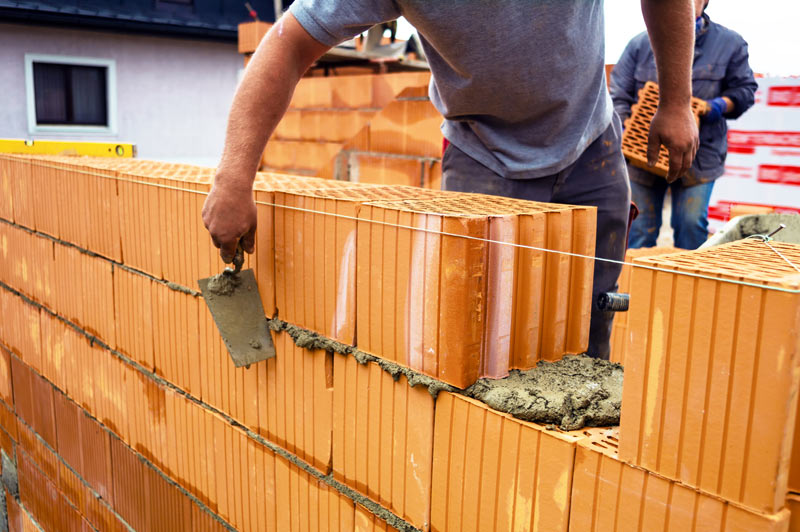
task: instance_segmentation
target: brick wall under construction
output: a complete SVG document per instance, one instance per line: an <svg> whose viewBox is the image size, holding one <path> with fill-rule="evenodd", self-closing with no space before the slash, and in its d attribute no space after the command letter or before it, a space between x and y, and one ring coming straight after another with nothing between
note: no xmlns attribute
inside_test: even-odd
<svg viewBox="0 0 800 532"><path fill-rule="evenodd" d="M235 369L198 292L197 280L224 268L199 219L213 170L165 163L61 157L0 156L0 443L6 506L10 530L412 530L661 530L788 531L799 482L789 469L797 406L800 279L769 247L755 241L636 260L631 276L632 309L628 323L622 427L565 432L516 419L460 392L482 375L497 376L586 349L591 261L542 249L593 255L595 210L482 196L261 173L255 183L259 225L255 253L249 256L275 342L276 358ZM298 341L291 325L354 349L324 348L326 344ZM783 256L800 263L800 247L780 245Z"/></svg>

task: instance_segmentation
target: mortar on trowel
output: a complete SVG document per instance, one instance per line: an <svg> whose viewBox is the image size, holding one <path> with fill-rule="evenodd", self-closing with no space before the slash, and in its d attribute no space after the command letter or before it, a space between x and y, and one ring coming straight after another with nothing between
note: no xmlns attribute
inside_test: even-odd
<svg viewBox="0 0 800 532"><path fill-rule="evenodd" d="M241 367L277 356L268 326L253 269L241 270L244 260L244 250L239 243L233 262L234 268L228 267L220 274L198 281L204 299L211 313L235 366Z"/></svg>

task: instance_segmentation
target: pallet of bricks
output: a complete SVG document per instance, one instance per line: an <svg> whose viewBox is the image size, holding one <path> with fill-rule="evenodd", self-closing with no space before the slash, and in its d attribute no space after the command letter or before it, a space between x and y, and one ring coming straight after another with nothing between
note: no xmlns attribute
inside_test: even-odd
<svg viewBox="0 0 800 532"><path fill-rule="evenodd" d="M234 368L199 293L196 281L224 268L199 219L213 170L145 161L59 157L0 156L0 443L3 455L4 486L11 530L27 530L36 523L46 530L541 530L787 530L790 513L785 509L797 387L798 280L768 247L757 241L639 260L653 269L634 268L622 424L619 430L556 431L503 414L460 392L481 377L498 377L586 349L591 299L594 249L595 209L394 186L378 186L273 174L257 174L254 195L259 213L256 252L248 256L274 335L277 357L245 368ZM781 246L783 255L798 263L797 247Z"/></svg>

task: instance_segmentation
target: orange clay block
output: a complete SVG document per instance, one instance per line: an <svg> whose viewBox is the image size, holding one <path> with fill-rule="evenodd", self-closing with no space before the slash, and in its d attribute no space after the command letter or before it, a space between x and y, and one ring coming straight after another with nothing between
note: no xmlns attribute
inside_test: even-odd
<svg viewBox="0 0 800 532"><path fill-rule="evenodd" d="M481 376L504 377L510 368L528 369L541 359L559 359L570 347L582 353L588 333L589 312L579 308L590 304L589 293L582 287L570 288L571 273L576 278L590 278L594 267L590 260L573 260L563 253L544 256L543 247L568 252L593 250L595 210L473 194L445 193L436 198L395 201L372 201L361 206L358 217L357 322L359 348L431 375L459 387L467 387ZM575 309L568 328L567 311L571 303Z"/></svg>
<svg viewBox="0 0 800 532"><path fill-rule="evenodd" d="M430 196L435 192L413 187L381 187L350 184L349 186L275 192L275 276L276 304L280 318L349 344L355 343L356 281L356 215L359 204L375 199L396 199Z"/></svg>
<svg viewBox="0 0 800 532"><path fill-rule="evenodd" d="M662 530L672 532L690 530L714 532L785 532L789 523L789 512L784 510L771 514L760 514L740 507L723 499L706 494L659 475L620 461L616 451L617 440L608 429L592 429L586 432L589 436L578 443L573 476L569 532L609 532Z"/></svg>
<svg viewBox="0 0 800 532"><path fill-rule="evenodd" d="M242 54L255 52L261 40L273 25L270 23L259 21L251 21L238 24L238 52Z"/></svg>
<svg viewBox="0 0 800 532"><path fill-rule="evenodd" d="M647 151L650 123L658 107L659 95L659 86L653 82L647 82L639 92L638 101L632 106L630 118L625 121L625 125L622 142L622 150L624 155L636 166L658 175L666 176L669 168L669 155L667 150L662 144L657 162L654 167L647 166ZM705 112L707 105L702 99L692 98L691 104L695 120L699 122L700 115Z"/></svg>
<svg viewBox="0 0 800 532"><path fill-rule="evenodd" d="M800 493L800 423L795 422L795 431L792 446L792 453L791 466L788 483L788 489L793 492Z"/></svg>
<svg viewBox="0 0 800 532"><path fill-rule="evenodd" d="M790 524L789 525L788 532L800 532L800 495L791 493L787 496L786 505L787 509L791 512Z"/></svg>
<svg viewBox="0 0 800 532"><path fill-rule="evenodd" d="M436 407L434 437L433 478L431 501L431 531L456 530L468 531L519 530L551 531L568 530L570 495L575 444L579 437L571 434L547 431L539 425L523 422L492 410L482 403L461 396L443 392L439 394Z"/></svg>
<svg viewBox="0 0 800 532"><path fill-rule="evenodd" d="M611 341L611 351L610 360L625 365L625 355L628 351L630 334L629 325L629 312L617 313L614 320ZM653 247L651 248L627 249L625 257L625 262L630 263L637 258L680 252L680 249L669 247ZM622 269L618 282L619 287L617 292L630 294L631 286L632 266L626 264Z"/></svg>
<svg viewBox="0 0 800 532"><path fill-rule="evenodd" d="M19 157L4 154L0 156L0 218L7 221L14 221L12 183L18 167L23 164Z"/></svg>
<svg viewBox="0 0 800 532"><path fill-rule="evenodd" d="M423 386L410 387L405 377L401 376L396 381L375 363L359 364L354 357L334 354L334 384L333 469L334 478L354 488L419 528L427 530L430 522L430 499L433 440L434 400Z"/></svg>
<svg viewBox="0 0 800 532"><path fill-rule="evenodd" d="M634 268L631 282L630 343L626 358L626 380L623 394L620 457L625 461L760 512L774 513L783 506L788 479L797 403L800 308L800 278L792 266L761 241L747 240L703 250L638 259L635 263L675 271L675 273ZM800 246L778 243L772 245L791 261L800 262ZM678 271L699 273L711 279L680 276ZM724 281L731 279L748 281L753 286L741 286Z"/></svg>
<svg viewBox="0 0 800 532"><path fill-rule="evenodd" d="M415 156L437 158L441 157L442 141L441 127L442 117L430 101L406 97L401 93L396 100L392 102L376 115L370 123L370 151L384 153L411 155Z"/></svg>

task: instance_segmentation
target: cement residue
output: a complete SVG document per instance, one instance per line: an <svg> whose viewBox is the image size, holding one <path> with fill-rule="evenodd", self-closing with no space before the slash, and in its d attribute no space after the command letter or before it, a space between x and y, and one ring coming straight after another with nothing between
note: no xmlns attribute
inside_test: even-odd
<svg viewBox="0 0 800 532"><path fill-rule="evenodd" d="M207 288L210 293L221 296L229 296L233 294L241 283L239 276L225 272L224 272L210 278L208 281Z"/></svg>
<svg viewBox="0 0 800 532"><path fill-rule="evenodd" d="M270 328L274 331L284 331L290 335L298 347L309 349L319 349L341 354L353 356L357 362L363 365L373 361L396 380L401 376L405 376L410 386L414 387L418 385L426 387L431 395L435 398L440 391L447 391L456 392L461 390L443 382L400 365L359 350L354 347L323 336L317 333L285 322L276 318L268 320Z"/></svg>
<svg viewBox="0 0 800 532"><path fill-rule="evenodd" d="M512 370L509 376L503 379L481 379L465 391L466 395L482 401L494 409L508 413L517 418L528 421L558 425L563 430L576 430L586 426L610 426L619 424L622 394L623 370L621 365L588 357L584 355L566 356L558 362L539 362L537 367L526 371Z"/></svg>

